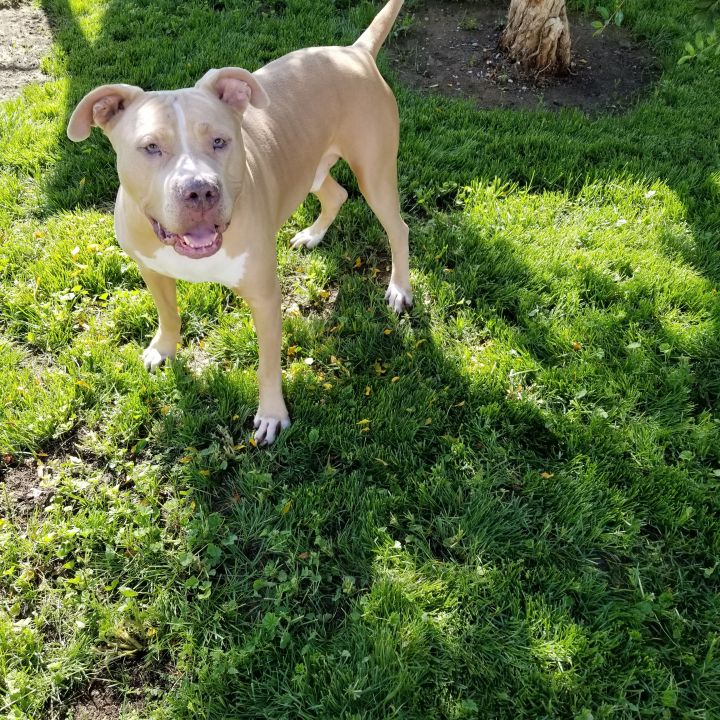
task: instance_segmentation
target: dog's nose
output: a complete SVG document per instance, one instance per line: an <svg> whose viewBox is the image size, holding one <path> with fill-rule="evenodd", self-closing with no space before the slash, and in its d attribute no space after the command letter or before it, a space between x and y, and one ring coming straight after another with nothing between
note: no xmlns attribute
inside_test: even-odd
<svg viewBox="0 0 720 720"><path fill-rule="evenodd" d="M188 208L193 210L206 211L211 209L217 205L220 197L220 190L218 184L206 179L195 179L183 184L181 191L181 196L183 204Z"/></svg>

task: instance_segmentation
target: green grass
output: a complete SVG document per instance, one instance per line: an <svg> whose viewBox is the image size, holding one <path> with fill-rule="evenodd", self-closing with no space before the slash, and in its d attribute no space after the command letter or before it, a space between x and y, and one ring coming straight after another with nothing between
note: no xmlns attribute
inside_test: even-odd
<svg viewBox="0 0 720 720"><path fill-rule="evenodd" d="M382 232L345 167L337 174L351 195L324 244L309 254L289 251L287 239L317 211L309 199L278 236L284 302L284 390L295 425L267 451L250 445L257 347L247 307L219 286L179 285L185 344L176 363L149 376L138 355L155 330L156 313L135 266L114 243L110 209L117 184L111 150L99 133L80 146L66 141L63 128L76 101L97 83L122 81L157 89L189 85L210 66L257 66L297 46L352 42L377 8L316 0L210 2L45 0L57 35L46 68L53 80L0 107L0 456L6 455L0 515L0 718L69 719L92 687L112 687L123 718L356 718L528 718L714 718L720 707L718 562L720 557L720 245L719 64L675 67L689 27L689 2L626 0L624 25L659 55L660 76L645 97L625 114L588 118L576 112L477 111L469 104L416 94L393 83L401 110L400 188L411 233L415 309L397 319L382 301L389 254ZM50 501L32 511L12 493L20 477L40 488Z"/></svg>

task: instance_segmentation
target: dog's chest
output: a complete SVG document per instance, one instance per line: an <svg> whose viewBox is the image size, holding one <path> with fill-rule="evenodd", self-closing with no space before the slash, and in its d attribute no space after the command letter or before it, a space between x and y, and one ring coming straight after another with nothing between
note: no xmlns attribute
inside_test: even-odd
<svg viewBox="0 0 720 720"><path fill-rule="evenodd" d="M175 252L172 247L164 247L157 250L151 257L137 253L139 261L147 268L163 275L190 282L216 282L231 288L237 287L245 276L245 268L247 261L247 253L242 253L231 258L222 247L215 254L205 258L188 258Z"/></svg>
<svg viewBox="0 0 720 720"><path fill-rule="evenodd" d="M162 247L151 256L146 256L137 252L137 257L144 266L158 273L178 279L193 282L216 282L231 288L238 287L245 276L247 257L247 252L232 257L222 248L213 255L205 258L188 258L179 254L171 247Z"/></svg>

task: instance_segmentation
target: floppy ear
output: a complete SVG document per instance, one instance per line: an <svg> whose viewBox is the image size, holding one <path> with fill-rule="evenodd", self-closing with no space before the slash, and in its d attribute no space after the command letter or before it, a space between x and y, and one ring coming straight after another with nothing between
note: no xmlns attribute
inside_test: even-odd
<svg viewBox="0 0 720 720"><path fill-rule="evenodd" d="M251 105L259 109L267 108L270 103L269 98L256 78L248 71L242 68L226 67L227 68L209 70L196 84L197 88L208 90L217 96L220 100L242 113Z"/></svg>
<svg viewBox="0 0 720 720"><path fill-rule="evenodd" d="M125 110L127 106L144 91L138 87L124 84L102 85L93 90L82 99L75 109L70 119L67 130L67 134L70 140L77 142L88 138L93 125L106 129L107 125L121 113Z"/></svg>

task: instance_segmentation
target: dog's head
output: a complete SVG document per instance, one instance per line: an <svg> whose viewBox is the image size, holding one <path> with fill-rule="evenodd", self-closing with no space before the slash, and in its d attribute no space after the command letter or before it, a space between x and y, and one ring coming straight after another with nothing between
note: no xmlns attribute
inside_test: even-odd
<svg viewBox="0 0 720 720"><path fill-rule="evenodd" d="M214 254L222 245L222 234L230 223L233 206L240 191L245 174L245 154L241 131L242 117L250 105L261 110L270 104L267 95L251 73L241 68L224 68L210 71L192 88L163 92L144 92L141 88L122 84L101 86L87 94L76 107L69 121L67 132L72 141L81 141L89 136L93 125L102 128L116 151L118 174L124 189L145 214L160 242L173 246L178 253L193 258L205 257Z"/></svg>

